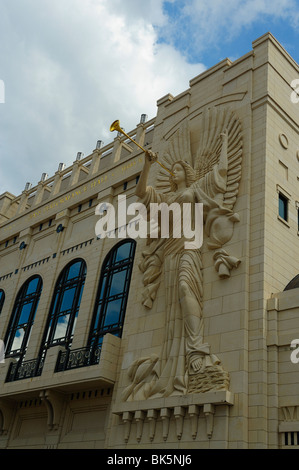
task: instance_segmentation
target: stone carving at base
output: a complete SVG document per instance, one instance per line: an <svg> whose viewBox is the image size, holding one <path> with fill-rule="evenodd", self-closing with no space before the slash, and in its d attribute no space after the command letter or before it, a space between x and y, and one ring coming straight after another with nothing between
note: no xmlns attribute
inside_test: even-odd
<svg viewBox="0 0 299 470"><path fill-rule="evenodd" d="M152 309L162 277L165 285L165 336L160 355L138 359L130 366L128 373L131 384L123 391L123 401L140 400L216 390L228 390L229 376L223 369L218 358L210 352L210 345L204 342L203 327L203 268L201 250L197 247L186 249L185 241L189 241L183 234L177 238L173 236L173 229L181 219L176 221L173 213L173 220L169 222L169 238L151 238L143 253L140 268L143 274L144 289L142 303L146 308ZM156 187L148 187L147 182L151 166L157 160L157 155L150 152L146 152L144 167L137 186L136 193L140 200L149 210L151 203L165 203L169 205L177 202L182 208L185 203L203 203L203 219L208 250L216 250L214 254L215 266L220 278L228 278L232 269L238 267L240 260L230 255L222 248L233 236L234 224L239 221L239 216L233 210L237 196L241 174L242 145L241 130L238 118L229 110L212 108L203 113L199 128L200 144L194 157L191 152L191 142L188 120L184 122L168 141L168 146L162 158L163 164L173 173L172 177L162 169L158 175Z"/></svg>
<svg viewBox="0 0 299 470"><path fill-rule="evenodd" d="M189 376L188 389L188 393L203 393L211 391L229 390L229 374L219 365L210 365L212 366L207 366L202 370Z"/></svg>

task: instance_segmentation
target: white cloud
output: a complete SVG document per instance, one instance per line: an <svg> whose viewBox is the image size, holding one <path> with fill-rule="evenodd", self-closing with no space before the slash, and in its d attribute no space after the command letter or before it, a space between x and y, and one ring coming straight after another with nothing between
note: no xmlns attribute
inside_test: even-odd
<svg viewBox="0 0 299 470"><path fill-rule="evenodd" d="M0 78L5 86L5 104L0 103L0 194L6 190L19 195L28 180L36 185L43 173L54 174L60 162L71 165L78 151L90 154L99 138L108 144L115 137L109 131L110 123L118 118L127 131L134 128L139 121L140 114L145 113L151 118L156 115L156 101L168 92L175 95L189 87L189 80L204 70L203 64L189 64L184 56L172 44L178 45L181 50L196 52L217 50L219 58L225 53L222 49L223 44L242 36L244 30L264 21L267 32L269 19L277 21L284 20L294 29L299 23L299 8L295 0L203 0L103 0L9 0L0 2Z"/></svg>
<svg viewBox="0 0 299 470"><path fill-rule="evenodd" d="M139 18L146 19L150 23L160 27L166 25L168 20L167 17L163 11L163 0L149 0L145 1L135 0L126 1L122 0L113 0L113 2L109 2L106 7L110 13L114 13L126 18L127 21L135 21Z"/></svg>
<svg viewBox="0 0 299 470"><path fill-rule="evenodd" d="M264 23L266 28L269 21L287 20L290 26L294 28L298 27L299 11L298 1L294 0L225 0L209 0L208 2L204 0L173 0L179 10L179 13L164 31L164 36L167 41L173 41L182 40L182 34L187 40L186 49L197 48L197 50L203 50L212 45L217 46L217 43L224 43L236 38L246 28L254 26L258 23Z"/></svg>
<svg viewBox="0 0 299 470"><path fill-rule="evenodd" d="M87 155L92 152L99 138L107 143L115 138L109 131L110 122L118 118L127 131L133 128L139 123L140 114L145 113L151 118L156 115L156 101L168 92L175 95L189 87L189 79L204 70L203 64L190 65L179 52L166 44L157 44L157 27L166 27L167 21L162 9L163 0L149 0L145 2L134 0L63 0L25 0L15 0L10 2L2 2L0 6L0 77L5 83L5 104L0 104L0 194L7 190L17 195L22 191L27 181L37 184L43 172L53 175L61 161L69 165L75 160L77 151L82 151Z"/></svg>

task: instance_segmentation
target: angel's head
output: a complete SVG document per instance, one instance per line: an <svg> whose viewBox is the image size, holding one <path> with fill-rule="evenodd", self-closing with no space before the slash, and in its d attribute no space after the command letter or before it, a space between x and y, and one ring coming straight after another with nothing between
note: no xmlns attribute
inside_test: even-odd
<svg viewBox="0 0 299 470"><path fill-rule="evenodd" d="M170 176L170 181L171 191L175 191L179 188L189 187L196 179L194 170L187 162L180 160L173 164L171 171L174 174Z"/></svg>

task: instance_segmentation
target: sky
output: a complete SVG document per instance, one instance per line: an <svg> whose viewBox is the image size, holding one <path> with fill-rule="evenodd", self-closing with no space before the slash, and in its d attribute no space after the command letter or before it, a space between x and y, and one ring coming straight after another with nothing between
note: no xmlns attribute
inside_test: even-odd
<svg viewBox="0 0 299 470"><path fill-rule="evenodd" d="M15 195L20 195L28 181L34 186L40 181L43 172L51 177L57 171L59 162L71 166L79 151L90 156L98 139L108 145L116 137L109 131L111 122L118 118L127 132L135 128L142 114L147 114L149 119L155 118L157 101L169 92L175 96L188 88L190 80L225 58L235 60L252 50L252 41L270 31L293 58L299 63L299 0L293 0L49 0L0 0L0 194L7 191Z"/></svg>

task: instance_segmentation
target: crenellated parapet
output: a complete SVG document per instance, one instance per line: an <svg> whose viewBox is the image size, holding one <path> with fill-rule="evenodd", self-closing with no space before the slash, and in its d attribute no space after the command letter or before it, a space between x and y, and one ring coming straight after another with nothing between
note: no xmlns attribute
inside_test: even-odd
<svg viewBox="0 0 299 470"><path fill-rule="evenodd" d="M7 192L0 195L0 225L14 218L21 216L25 213L59 196L77 186L82 181L88 181L104 169L106 170L127 157L133 155L138 148L128 144L128 139L118 134L114 140L106 145L100 140L97 141L95 149L86 157L82 152L78 152L76 157L71 166L66 167L64 163L59 163L58 168L54 175L49 177L46 173L43 173L40 180L37 185L33 185L29 182L27 182L22 193L17 196ZM155 119L148 121L146 120L147 116L142 113L140 121L136 128L129 132L128 135L133 138L139 145L149 145L151 142L151 136L146 140L146 136L154 125Z"/></svg>

